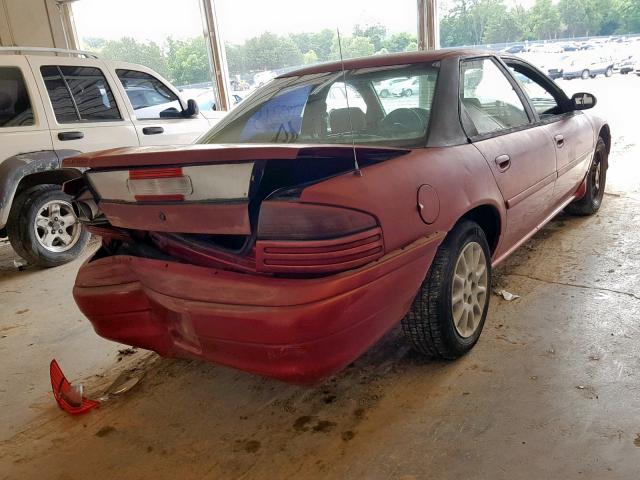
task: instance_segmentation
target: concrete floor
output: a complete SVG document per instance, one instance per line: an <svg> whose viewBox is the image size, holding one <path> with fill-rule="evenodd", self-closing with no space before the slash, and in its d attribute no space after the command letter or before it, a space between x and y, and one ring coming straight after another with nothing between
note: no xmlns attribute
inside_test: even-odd
<svg viewBox="0 0 640 480"><path fill-rule="evenodd" d="M124 356L118 354L119 346L97 337L74 305L69 291L79 262L51 270L15 270L10 246L0 244L0 295L3 311L0 321L0 479L156 478L207 479L227 478L506 479L637 479L640 471L640 321L640 175L637 121L632 115L640 110L639 77L618 76L608 79L566 82L565 89L593 91L599 99L599 111L610 118L615 138L604 205L597 216L589 218L558 217L496 270L495 285L522 296L511 303L493 295L487 323L479 344L469 355L453 363L427 362L410 351L397 329L341 374L314 388L294 387L201 362L163 359L144 351ZM137 387L86 416L72 418L59 411L48 391L48 363L55 355L71 378L83 380L87 391L98 394L120 374L140 377Z"/></svg>

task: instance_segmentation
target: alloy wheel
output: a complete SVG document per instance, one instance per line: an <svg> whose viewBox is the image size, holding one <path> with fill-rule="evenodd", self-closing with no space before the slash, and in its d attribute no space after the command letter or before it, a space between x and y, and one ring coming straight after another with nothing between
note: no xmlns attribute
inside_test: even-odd
<svg viewBox="0 0 640 480"><path fill-rule="evenodd" d="M487 298L488 280L487 261L483 249L478 242L468 242L461 251L456 262L452 285L452 315L456 331L463 338L471 337L477 330L481 322Z"/></svg>
<svg viewBox="0 0 640 480"><path fill-rule="evenodd" d="M44 204L39 210L34 223L34 228L37 239L41 246L49 251L58 253L67 251L75 245L80 237L81 233L81 226L76 217L69 202L58 200L53 200Z"/></svg>

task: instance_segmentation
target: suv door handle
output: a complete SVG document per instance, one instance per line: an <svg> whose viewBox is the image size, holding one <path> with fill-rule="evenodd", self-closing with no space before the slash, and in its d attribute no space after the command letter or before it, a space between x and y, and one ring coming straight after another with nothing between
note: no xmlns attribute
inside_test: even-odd
<svg viewBox="0 0 640 480"><path fill-rule="evenodd" d="M157 126L152 126L150 127L143 127L142 131L144 135L151 135L162 134L164 131L163 127Z"/></svg>
<svg viewBox="0 0 640 480"><path fill-rule="evenodd" d="M511 164L511 160L509 156L510 155L502 154L504 155L500 155L495 158L495 162L499 170L499 171L503 172L507 170L510 166Z"/></svg>
<svg viewBox="0 0 640 480"><path fill-rule="evenodd" d="M69 132L59 132L58 135L58 140L63 141L76 140L84 138L84 133L79 131L71 131Z"/></svg>
<svg viewBox="0 0 640 480"><path fill-rule="evenodd" d="M564 136L560 134L556 135L555 135L554 139L558 148L562 148L564 145Z"/></svg>

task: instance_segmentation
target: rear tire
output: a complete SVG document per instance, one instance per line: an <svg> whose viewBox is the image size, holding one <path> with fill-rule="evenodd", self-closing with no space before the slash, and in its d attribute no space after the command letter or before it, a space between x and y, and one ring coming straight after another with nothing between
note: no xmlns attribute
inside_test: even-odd
<svg viewBox="0 0 640 480"><path fill-rule="evenodd" d="M573 215L584 216L595 214L599 209L602 203L606 182L606 173L608 165L607 152L606 146L602 138L598 138L593 160L588 172L586 180L587 186L585 195L580 199L576 200L564 208L566 212Z"/></svg>
<svg viewBox="0 0 640 480"><path fill-rule="evenodd" d="M605 72L605 76L607 77L611 77L613 74L613 70L610 66Z"/></svg>
<svg viewBox="0 0 640 480"><path fill-rule="evenodd" d="M488 311L492 273L489 248L484 232L475 222L463 220L451 230L439 248L409 312L402 322L403 331L417 351L429 357L453 360L463 355L473 348L481 333Z"/></svg>
<svg viewBox="0 0 640 480"><path fill-rule="evenodd" d="M383 89L380 93L380 97L383 98L388 98L390 95L390 93L388 89Z"/></svg>
<svg viewBox="0 0 640 480"><path fill-rule="evenodd" d="M58 185L38 185L23 192L17 196L13 203L7 225L7 232L11 245L18 254L30 263L42 267L52 267L64 264L75 259L83 250L89 239L89 233L77 220L71 208L71 197L62 192Z"/></svg>
<svg viewBox="0 0 640 480"><path fill-rule="evenodd" d="M590 73L589 70L586 69L582 71L581 78L584 80L588 79L590 77Z"/></svg>

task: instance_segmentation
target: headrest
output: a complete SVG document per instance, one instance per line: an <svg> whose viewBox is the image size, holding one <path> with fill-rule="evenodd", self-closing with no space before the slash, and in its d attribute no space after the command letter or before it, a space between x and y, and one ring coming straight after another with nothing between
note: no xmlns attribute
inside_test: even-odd
<svg viewBox="0 0 640 480"><path fill-rule="evenodd" d="M332 133L343 133L350 132L352 127L354 131L360 131L366 129L366 114L358 107L352 107L348 108L340 108L332 110L329 115L329 125Z"/></svg>

